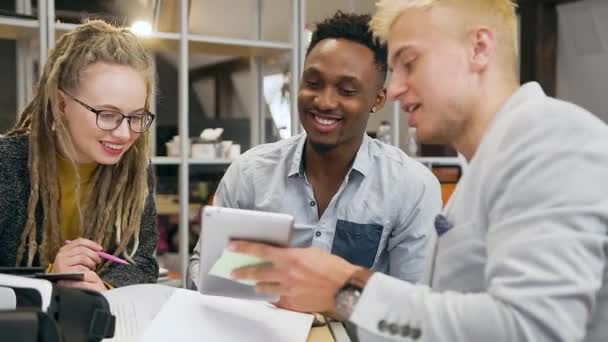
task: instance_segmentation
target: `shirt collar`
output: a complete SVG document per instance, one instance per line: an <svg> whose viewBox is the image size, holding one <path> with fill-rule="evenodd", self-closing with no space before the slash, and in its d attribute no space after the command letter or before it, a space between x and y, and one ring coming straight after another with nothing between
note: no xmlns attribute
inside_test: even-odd
<svg viewBox="0 0 608 342"><path fill-rule="evenodd" d="M514 108L521 104L526 102L531 99L536 99L540 97L547 97L539 83L535 82L528 82L521 86L506 102L501 109L497 114L499 117L502 113L509 112Z"/></svg>
<svg viewBox="0 0 608 342"><path fill-rule="evenodd" d="M357 171L365 177L369 171L371 163L370 146L373 140L365 133L360 147L356 155L351 169ZM288 177L299 176L304 177L305 172L302 158L306 140L306 134L302 134L299 139L292 161L291 166L288 173Z"/></svg>
<svg viewBox="0 0 608 342"><path fill-rule="evenodd" d="M304 148L306 139L306 134L302 134L299 136L299 140L292 160L291 167L289 170L288 177L298 176L303 177L304 175L304 170L302 158Z"/></svg>
<svg viewBox="0 0 608 342"><path fill-rule="evenodd" d="M371 165L372 159L370 148L370 146L372 143L372 139L365 133L360 147L357 153L353 164L352 169L355 170L364 176L368 174Z"/></svg>

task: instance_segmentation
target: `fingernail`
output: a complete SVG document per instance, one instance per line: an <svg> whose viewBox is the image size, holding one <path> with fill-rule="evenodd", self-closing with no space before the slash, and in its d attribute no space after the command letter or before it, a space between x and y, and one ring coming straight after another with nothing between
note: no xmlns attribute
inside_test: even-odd
<svg viewBox="0 0 608 342"><path fill-rule="evenodd" d="M228 245L228 249L232 251L236 251L237 245L235 242L230 242Z"/></svg>

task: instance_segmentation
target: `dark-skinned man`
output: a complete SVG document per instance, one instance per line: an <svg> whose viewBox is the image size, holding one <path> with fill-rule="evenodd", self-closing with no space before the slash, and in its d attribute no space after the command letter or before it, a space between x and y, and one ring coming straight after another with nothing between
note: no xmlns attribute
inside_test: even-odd
<svg viewBox="0 0 608 342"><path fill-rule="evenodd" d="M281 141L256 147L244 154L229 167L216 192L214 204L218 206L286 213L294 216L296 225L307 229L295 229L292 246L297 247L313 246L340 256L352 263L413 282L418 281L421 274L428 239L434 231L433 220L442 208L439 183L429 170L397 148L382 143L365 135L369 115L381 109L386 99L385 79L387 71L386 46L373 37L368 28L369 16L339 13L319 24L313 33L306 57L298 95L298 105L300 121L306 133ZM196 288L199 269L198 245L188 267L188 287Z"/></svg>

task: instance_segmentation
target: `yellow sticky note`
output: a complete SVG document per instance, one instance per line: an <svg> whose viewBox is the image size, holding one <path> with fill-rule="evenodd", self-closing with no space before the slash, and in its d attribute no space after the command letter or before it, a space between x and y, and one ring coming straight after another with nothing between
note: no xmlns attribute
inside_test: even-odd
<svg viewBox="0 0 608 342"><path fill-rule="evenodd" d="M235 252L225 249L219 259L215 263L209 272L210 275L228 279L252 286L256 284L255 280L246 279L236 280L231 277L231 273L235 270L242 267L251 266L270 265L270 261L253 256L241 253Z"/></svg>

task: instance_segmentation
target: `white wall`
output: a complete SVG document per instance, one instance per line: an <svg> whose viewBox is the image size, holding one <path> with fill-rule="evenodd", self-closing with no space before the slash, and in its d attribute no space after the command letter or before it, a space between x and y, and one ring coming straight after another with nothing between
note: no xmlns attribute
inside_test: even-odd
<svg viewBox="0 0 608 342"><path fill-rule="evenodd" d="M558 7L559 18L557 76L557 96L561 98L575 103L589 110L608 123L608 0L586 0L562 5Z"/></svg>

